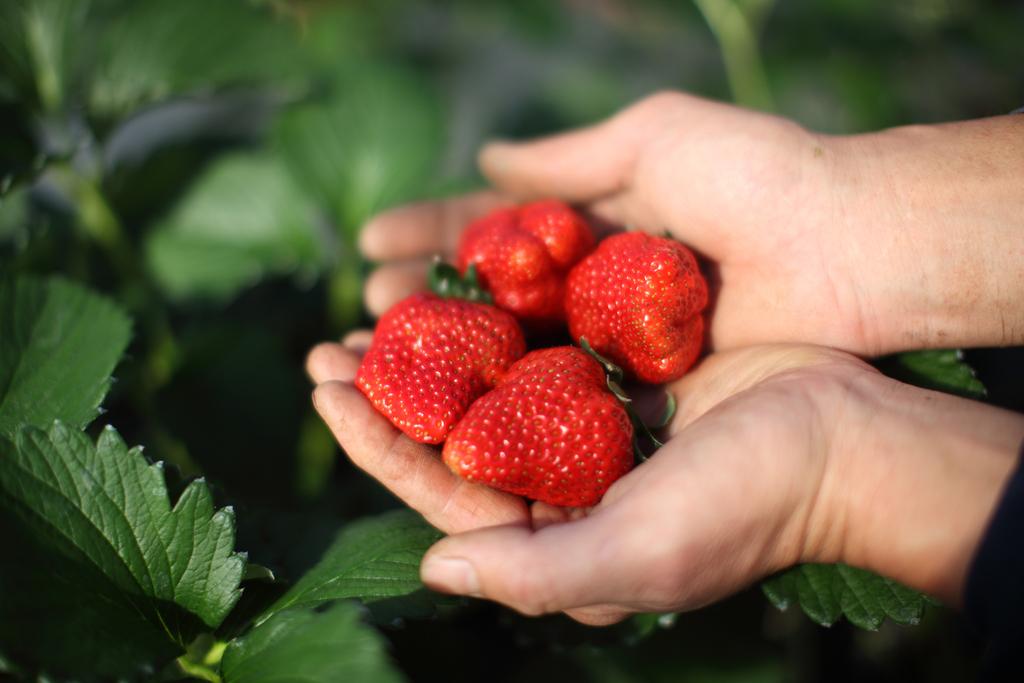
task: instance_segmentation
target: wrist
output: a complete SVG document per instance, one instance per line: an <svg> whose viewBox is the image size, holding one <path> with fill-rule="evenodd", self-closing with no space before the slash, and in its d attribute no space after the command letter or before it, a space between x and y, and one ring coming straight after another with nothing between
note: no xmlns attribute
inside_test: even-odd
<svg viewBox="0 0 1024 683"><path fill-rule="evenodd" d="M863 375L856 381L854 416L848 424L854 428L835 440L832 476L842 481L828 526L841 532L830 557L816 561L839 561L883 574L953 605L960 604L968 567L1013 467L1024 435L1024 416L968 400L905 385L880 375Z"/></svg>
<svg viewBox="0 0 1024 683"><path fill-rule="evenodd" d="M1016 116L949 124L901 127L869 134L828 138L829 150L833 156L834 216L838 244L833 247L843 254L843 267L859 321L859 351L872 355L916 348L1024 344L1024 314L1019 303L1024 295L1024 214L1024 194L1020 190L1020 159L1024 154L1024 117Z"/></svg>

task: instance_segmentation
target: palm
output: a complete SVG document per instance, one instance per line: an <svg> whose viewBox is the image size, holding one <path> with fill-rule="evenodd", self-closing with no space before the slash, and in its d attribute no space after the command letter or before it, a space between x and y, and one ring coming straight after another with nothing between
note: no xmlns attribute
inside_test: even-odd
<svg viewBox="0 0 1024 683"><path fill-rule="evenodd" d="M785 346L753 348L712 355L692 372L669 387L679 401L679 411L669 427L670 439L655 456L616 483L598 506L590 510L566 510L539 503L528 506L522 499L459 479L442 464L434 448L413 442L390 425L351 384L366 335L358 334L346 345L322 344L310 355L308 369L319 386L316 395L318 409L351 459L441 530L453 535L501 525L535 537L563 534L568 548L581 537L594 544L591 555L613 554L613 562L577 556L576 561L602 573L601 581L583 581L608 590L565 611L586 623L609 623L632 611L693 608L713 600L795 560L802 541L792 530L804 530L810 513L803 502L812 499L825 467L815 425L837 386L851 373L871 371L858 360L837 352ZM543 586L532 585L523 592L528 605L508 600L524 611L547 611ZM642 593L622 587L636 585L635 576L646 576ZM542 562L533 578L540 581L545 566ZM722 572L722 553L732 559Z"/></svg>
<svg viewBox="0 0 1024 683"><path fill-rule="evenodd" d="M837 235L831 228L833 192L825 183L828 164L823 141L789 121L679 95L668 95L643 102L612 120L601 135L610 144L633 128L649 131L636 142L631 159L609 173L611 191L583 197L583 203L611 223L653 231L667 230L676 238L698 251L715 266L711 274L717 298L710 322L711 348L734 348L754 343L811 341L846 348L862 346L857 314L847 302L842 245L824 243ZM495 180L506 185L507 178L499 171ZM546 154L538 148L534 153L539 161Z"/></svg>

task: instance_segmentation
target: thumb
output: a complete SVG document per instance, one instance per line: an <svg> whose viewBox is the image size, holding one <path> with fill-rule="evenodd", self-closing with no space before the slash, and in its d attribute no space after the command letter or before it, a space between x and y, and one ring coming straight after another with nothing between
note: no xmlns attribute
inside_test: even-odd
<svg viewBox="0 0 1024 683"><path fill-rule="evenodd" d="M604 517L597 515L580 520L547 526L538 531L522 526L491 527L451 536L441 540L428 551L421 564L421 578L427 586L437 591L493 599L528 615L550 613L578 607L609 602L608 596L621 597L620 584L622 554L616 546L619 534L612 533Z"/></svg>

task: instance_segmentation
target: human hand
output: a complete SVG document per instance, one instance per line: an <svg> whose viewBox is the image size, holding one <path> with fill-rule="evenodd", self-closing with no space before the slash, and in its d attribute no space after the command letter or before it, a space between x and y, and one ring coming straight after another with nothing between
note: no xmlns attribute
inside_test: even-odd
<svg viewBox="0 0 1024 683"><path fill-rule="evenodd" d="M317 409L351 459L434 525L453 536L432 549L429 558L466 557L475 566L476 586L461 584L451 574L465 569L464 561L424 564L424 579L439 589L488 597L530 614L563 610L586 624L613 623L631 612L695 608L726 595L767 574L812 555L823 558L836 553L842 541L818 537L820 511L833 503L822 499L834 415L840 414L844 389L856 375L876 372L855 358L837 352L807 347L766 347L715 354L668 388L679 401L665 446L612 487L598 506L588 510L567 510L536 502L529 506L520 498L463 480L446 468L435 449L408 439L377 413L352 383L370 333L358 331L340 344L321 344L311 352L306 367L318 386L314 394Z"/></svg>
<svg viewBox="0 0 1024 683"><path fill-rule="evenodd" d="M837 412L842 388L854 374L875 372L856 359L837 352L801 347L769 347L714 355L667 389L678 397L678 410L669 429L671 437L655 456L615 484L598 506L590 510L564 510L538 502L529 506L520 498L462 480L446 468L433 448L412 441L395 429L351 384L369 336L364 331L349 336L343 344L321 344L311 353L306 367L317 385L314 403L349 457L438 528L455 536L430 554L459 556L469 543L480 587L445 585L425 569L425 578L446 589L488 596L529 614L561 610L586 623L612 623L631 611L693 608L723 596L772 571L798 561L823 540L813 539L815 501L827 468L827 444L832 428L824 419ZM492 528L493 535L481 536L473 530Z"/></svg>
<svg viewBox="0 0 1024 683"><path fill-rule="evenodd" d="M378 314L423 283L430 257L452 254L463 226L475 217L512 200L552 196L572 201L603 222L670 234L698 251L711 265L712 310L708 318L710 348L724 349L769 342L816 343L868 356L912 348L1024 343L1024 279L1024 252L1012 246L1024 243L1024 198L1013 159L1024 153L1023 116L839 138L813 134L790 121L676 93L663 93L647 99L590 128L522 144L491 144L482 151L479 164L496 191L402 207L379 215L362 231L361 247L368 258L383 263L366 284L367 308Z"/></svg>
<svg viewBox="0 0 1024 683"><path fill-rule="evenodd" d="M710 355L687 375L667 387L680 403L665 444L654 456L614 484L599 505L587 510L566 510L539 503L529 506L520 498L462 480L445 468L435 449L409 440L373 409L352 383L368 333L355 333L343 344L322 344L312 351L306 367L318 385L314 395L317 409L351 459L449 536L429 551L421 568L425 582L436 589L495 599L529 615L562 610L586 624L609 624L635 611L691 610L723 597L775 571L799 562L843 562L872 569L957 605L967 565L1024 436L1024 417L977 403L900 384L846 353L815 347L780 345L747 348Z"/></svg>
<svg viewBox="0 0 1024 683"><path fill-rule="evenodd" d="M966 566L1024 433L1019 416L891 382L848 355L805 347L762 347L714 354L670 389L684 398L669 444L653 459L618 482L594 511L566 511L466 483L445 470L433 450L402 438L350 385L359 357L337 345L321 345L309 356L319 410L351 458L451 537L430 552L423 570L425 580L438 589L481 594L530 613L562 609L586 623L609 623L636 609L687 609L712 601L776 569L801 561L843 561L885 574L956 604ZM671 232L710 259L716 300L710 319L710 346L722 350L774 339L816 341L870 354L903 348L1010 339L1021 331L991 309L1008 290L995 278L977 279L978 257L999 252L998 243L980 239L974 253L956 241L957 277L943 271L949 247L940 235L918 241L903 228L916 201L893 200L891 167L882 163L923 133L892 133L883 140L824 138L785 121L679 95L659 95L591 129L525 145L491 145L481 156L482 167L499 191L391 210L371 221L360 238L364 254L383 263L366 285L367 306L377 314L422 285L429 257L451 253L466 222L512 199L553 195L576 202L602 221ZM434 559L460 558L444 576ZM360 333L347 341L354 348L369 341ZM1004 200L991 215L1014 208Z"/></svg>

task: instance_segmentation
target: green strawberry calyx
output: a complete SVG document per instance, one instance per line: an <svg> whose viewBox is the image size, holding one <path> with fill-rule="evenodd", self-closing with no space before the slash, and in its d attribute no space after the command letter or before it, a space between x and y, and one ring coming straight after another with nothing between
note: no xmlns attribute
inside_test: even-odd
<svg viewBox="0 0 1024 683"><path fill-rule="evenodd" d="M442 298L452 298L487 304L493 304L493 298L480 284L475 264L471 263L467 268L465 274L460 274L458 269L437 257L434 262L428 274L428 281L430 289L433 293Z"/></svg>
<svg viewBox="0 0 1024 683"><path fill-rule="evenodd" d="M661 429L667 425L675 413L677 403L674 396L671 392L666 391L666 405L662 417L654 425L648 425L640 418L633 405L633 400L622 387L623 375L622 369L617 365L597 352L584 337L580 337L579 342L581 348L601 364L605 371L607 387L612 393L623 405L634 427L633 449L638 462L642 462L648 459L656 450L664 445L654 434L652 430ZM647 440L653 447L652 453L646 453L641 445L641 440Z"/></svg>

